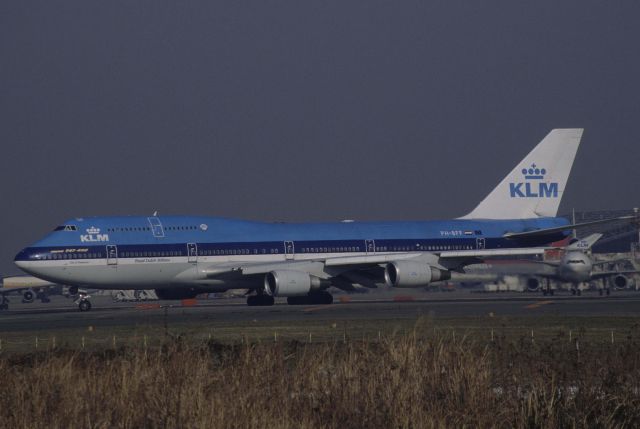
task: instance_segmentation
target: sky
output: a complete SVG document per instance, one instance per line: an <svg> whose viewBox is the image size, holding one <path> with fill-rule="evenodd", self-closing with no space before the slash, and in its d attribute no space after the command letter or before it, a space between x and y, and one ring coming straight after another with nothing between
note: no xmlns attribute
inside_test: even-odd
<svg viewBox="0 0 640 429"><path fill-rule="evenodd" d="M7 1L0 5L0 183L3 209L0 213L0 273L18 273L12 262L16 253L69 218L102 215L196 214L269 221L396 220L448 219L467 214L552 128L586 128L560 211L627 209L639 205L640 109L639 1L566 1L308 1L292 0L196 1Z"/></svg>

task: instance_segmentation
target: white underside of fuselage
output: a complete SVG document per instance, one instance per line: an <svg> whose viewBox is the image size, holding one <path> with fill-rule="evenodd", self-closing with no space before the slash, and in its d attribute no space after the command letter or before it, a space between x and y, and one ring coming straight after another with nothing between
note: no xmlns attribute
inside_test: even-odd
<svg viewBox="0 0 640 429"><path fill-rule="evenodd" d="M231 264L262 264L322 260L339 257L345 257L344 253L307 253L290 255L279 254L259 255L243 255L199 256L190 260L187 256L173 257L154 257L120 258L108 262L106 258L96 259L21 261L15 263L24 271L35 276L55 283L100 289L159 289L180 286L189 286L206 288L212 291L223 291L236 288L247 289L260 288L264 282L260 279L243 277L239 275L229 279L223 275L210 278L203 274L204 269L210 270L218 265L227 267ZM367 256L366 252L352 252L347 256Z"/></svg>

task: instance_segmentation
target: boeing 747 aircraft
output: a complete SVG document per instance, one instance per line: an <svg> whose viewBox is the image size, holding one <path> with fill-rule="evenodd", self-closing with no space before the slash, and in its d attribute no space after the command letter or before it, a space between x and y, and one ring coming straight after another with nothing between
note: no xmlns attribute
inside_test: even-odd
<svg viewBox="0 0 640 429"><path fill-rule="evenodd" d="M25 272L52 282L78 287L102 289L155 289L159 299L172 299L192 297L199 293L249 288L248 305L273 305L275 297L287 297L288 304L326 304L332 302L329 286L352 291L355 285L370 287L385 283L391 287L417 287L449 278L452 270L462 270L464 266L490 256L537 254L544 252L539 246L564 238L574 226L556 215L582 134L583 129L554 129L540 142L471 213L455 220L406 222L266 223L208 217L177 216L73 218L63 223L42 239L18 253L14 262ZM92 307L88 300L80 300L80 309L86 311Z"/></svg>

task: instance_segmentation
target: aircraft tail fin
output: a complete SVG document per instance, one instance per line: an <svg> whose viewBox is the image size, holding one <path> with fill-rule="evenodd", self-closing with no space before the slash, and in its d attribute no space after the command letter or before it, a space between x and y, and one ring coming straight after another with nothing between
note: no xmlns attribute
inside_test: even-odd
<svg viewBox="0 0 640 429"><path fill-rule="evenodd" d="M475 209L460 219L518 219L556 216L581 138L583 133L583 129L554 129L525 157Z"/></svg>
<svg viewBox="0 0 640 429"><path fill-rule="evenodd" d="M566 251L573 251L575 250L586 251L590 250L593 245L604 235L600 233L594 233L582 239L577 240L566 247Z"/></svg>

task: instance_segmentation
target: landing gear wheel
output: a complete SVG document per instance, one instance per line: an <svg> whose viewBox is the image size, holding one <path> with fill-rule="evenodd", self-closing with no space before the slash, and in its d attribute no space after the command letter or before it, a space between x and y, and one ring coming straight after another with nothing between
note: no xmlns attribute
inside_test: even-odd
<svg viewBox="0 0 640 429"><path fill-rule="evenodd" d="M579 288L577 291L577 295L580 296L581 296L582 292Z"/></svg>
<svg viewBox="0 0 640 429"><path fill-rule="evenodd" d="M599 289L599 296L603 296L604 291L602 290L604 289Z"/></svg>
<svg viewBox="0 0 640 429"><path fill-rule="evenodd" d="M330 293L323 291L319 292L316 292L308 295L302 296L287 297L287 303L290 305L327 305L333 303L333 297Z"/></svg>
<svg viewBox="0 0 640 429"><path fill-rule="evenodd" d="M554 296L554 290L553 289L549 291L550 295L553 296Z"/></svg>
<svg viewBox="0 0 640 429"><path fill-rule="evenodd" d="M311 300L310 300L309 296L294 296L292 297L287 297L287 304L290 305L307 305L311 304Z"/></svg>
<svg viewBox="0 0 640 429"><path fill-rule="evenodd" d="M608 288L604 291L606 292L606 296L609 296L610 294L610 288Z"/></svg>
<svg viewBox="0 0 640 429"><path fill-rule="evenodd" d="M247 297L247 305L250 306L273 306L275 301L273 296L265 295L253 295Z"/></svg>
<svg viewBox="0 0 640 429"><path fill-rule="evenodd" d="M333 297L330 293L323 291L310 295L311 300L313 304L317 304L328 305L333 303Z"/></svg>
<svg viewBox="0 0 640 429"><path fill-rule="evenodd" d="M543 296L547 296L548 292L547 290L543 290Z"/></svg>
<svg viewBox="0 0 640 429"><path fill-rule="evenodd" d="M571 293L572 295L576 295L576 289L571 289Z"/></svg>
<svg viewBox="0 0 640 429"><path fill-rule="evenodd" d="M85 299L82 299L78 304L79 310L82 312L88 311L90 310L92 306L89 300Z"/></svg>

